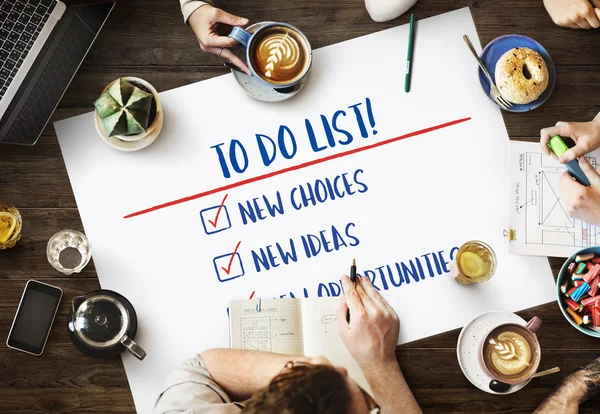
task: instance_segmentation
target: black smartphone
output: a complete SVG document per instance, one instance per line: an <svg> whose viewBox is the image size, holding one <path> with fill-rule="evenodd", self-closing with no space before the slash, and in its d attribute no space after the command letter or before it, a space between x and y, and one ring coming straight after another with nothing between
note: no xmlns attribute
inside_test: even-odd
<svg viewBox="0 0 600 414"><path fill-rule="evenodd" d="M28 353L37 356L41 355L45 347L47 339L54 321L63 292L61 289L44 283L33 280L29 280L26 285L15 317L8 336L7 343L8 347Z"/></svg>

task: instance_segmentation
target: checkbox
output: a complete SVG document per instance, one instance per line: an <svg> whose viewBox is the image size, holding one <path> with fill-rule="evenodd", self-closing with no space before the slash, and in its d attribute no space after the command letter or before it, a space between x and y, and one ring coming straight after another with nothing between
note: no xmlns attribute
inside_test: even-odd
<svg viewBox="0 0 600 414"><path fill-rule="evenodd" d="M220 256L214 258L213 261L215 270L219 281L224 282L235 279L244 275L245 273L240 255L236 252L230 253Z"/></svg>
<svg viewBox="0 0 600 414"><path fill-rule="evenodd" d="M204 230L207 235L218 233L224 230L231 228L231 223L227 208L225 205L220 205L218 206L210 207L200 211L200 216L203 226Z"/></svg>

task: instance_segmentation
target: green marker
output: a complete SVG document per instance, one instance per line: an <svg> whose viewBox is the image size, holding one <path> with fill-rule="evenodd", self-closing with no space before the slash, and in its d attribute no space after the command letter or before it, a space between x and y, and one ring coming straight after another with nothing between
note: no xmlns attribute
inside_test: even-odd
<svg viewBox="0 0 600 414"><path fill-rule="evenodd" d="M582 170L577 160L573 160L565 164L565 166L570 173L575 179L576 181L585 186L590 186L589 181L585 174ZM566 152L569 148L564 142L560 136L556 135L549 140L548 145L558 158L559 157Z"/></svg>
<svg viewBox="0 0 600 414"><path fill-rule="evenodd" d="M412 58L413 53L414 33L414 25L415 21L414 14L411 14L410 18L409 39L408 49L407 56L407 62L405 78L405 82L404 89L407 94L410 89L411 74Z"/></svg>

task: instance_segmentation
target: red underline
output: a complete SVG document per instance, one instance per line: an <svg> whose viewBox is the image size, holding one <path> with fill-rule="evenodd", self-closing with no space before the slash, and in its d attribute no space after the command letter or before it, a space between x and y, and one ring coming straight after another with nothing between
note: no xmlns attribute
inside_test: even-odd
<svg viewBox="0 0 600 414"><path fill-rule="evenodd" d="M197 199L220 192L243 186L244 185L256 182L289 172L298 170L325 162L389 144L408 138L424 134L468 121L472 118L467 117L413 132L400 136L368 145L314 160L251 178L186 197L155 206L126 215L125 219L141 215L172 206Z"/></svg>

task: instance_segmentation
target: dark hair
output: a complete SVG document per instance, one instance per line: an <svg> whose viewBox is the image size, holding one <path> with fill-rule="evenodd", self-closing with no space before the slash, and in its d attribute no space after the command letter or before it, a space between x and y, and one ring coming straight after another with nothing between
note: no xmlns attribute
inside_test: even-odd
<svg viewBox="0 0 600 414"><path fill-rule="evenodd" d="M297 365L275 377L266 388L253 395L246 403L242 413L251 414L344 414L349 411L350 403L350 393L345 377L331 366L319 365Z"/></svg>

